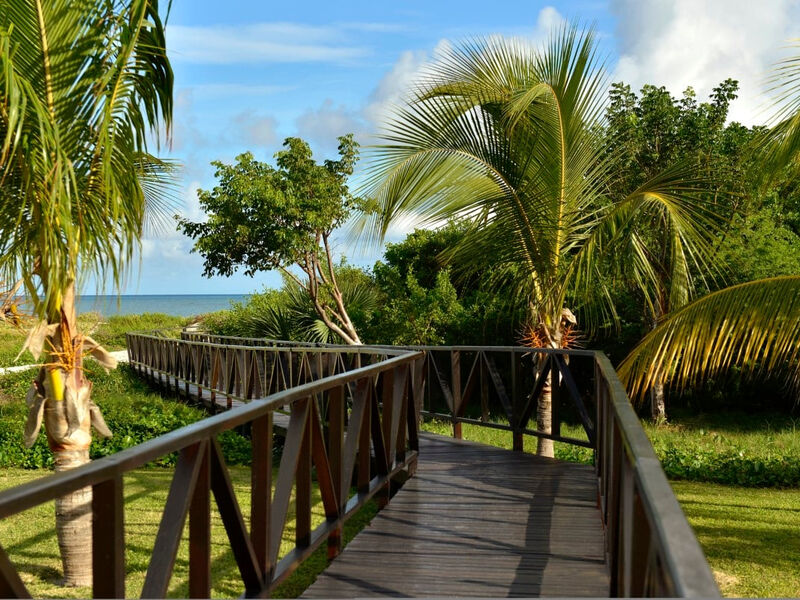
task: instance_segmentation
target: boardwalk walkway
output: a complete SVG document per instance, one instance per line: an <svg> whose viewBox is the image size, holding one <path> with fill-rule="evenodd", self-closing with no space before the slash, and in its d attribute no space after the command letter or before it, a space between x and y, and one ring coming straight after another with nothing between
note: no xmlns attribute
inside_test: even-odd
<svg viewBox="0 0 800 600"><path fill-rule="evenodd" d="M596 475L590 466L569 463L428 434L421 435L419 469L369 525L349 545L305 593L303 598L480 596L484 597L581 596L603 597L609 595L609 581L604 559L604 539L597 499Z"/></svg>

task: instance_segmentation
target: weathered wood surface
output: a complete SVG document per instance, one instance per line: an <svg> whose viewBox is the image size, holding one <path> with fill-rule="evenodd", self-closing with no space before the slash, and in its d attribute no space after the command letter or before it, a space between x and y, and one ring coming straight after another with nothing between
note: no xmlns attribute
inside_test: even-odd
<svg viewBox="0 0 800 600"><path fill-rule="evenodd" d="M420 457L416 476L410 479L367 528L362 531L304 594L304 598L480 596L484 597L581 596L609 596L609 581L604 558L604 539L597 499L596 477L592 467L533 456L424 433L420 440Z"/></svg>

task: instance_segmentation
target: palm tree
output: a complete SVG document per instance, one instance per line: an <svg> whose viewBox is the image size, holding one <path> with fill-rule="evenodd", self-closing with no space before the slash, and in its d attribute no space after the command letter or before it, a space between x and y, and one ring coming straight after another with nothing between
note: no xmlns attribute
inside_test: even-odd
<svg viewBox="0 0 800 600"><path fill-rule="evenodd" d="M614 315L602 268L613 248L630 247L638 282L647 295L657 288L656 276L639 239L631 235L630 221L644 214L660 215L668 225L670 261L683 276L682 285L689 285L690 266L710 254L708 217L695 200L695 182L687 182L687 172L679 167L653 178L624 198L607 198L607 186L613 161L602 148L600 132L607 80L596 58L593 32L564 26L539 50L524 41L493 37L448 49L420 78L405 107L399 108L382 133L383 143L373 151L367 191L381 209L363 225L370 236L380 239L391 224L400 220L433 226L457 216L472 219L467 236L445 258L468 268L493 260L496 278L513 283L516 297L527 306L529 338L546 347L562 348L575 323L570 308L583 308L589 324ZM540 397L537 413L538 430L550 433L551 391L548 385ZM539 437L537 453L552 456L552 441Z"/></svg>
<svg viewBox="0 0 800 600"><path fill-rule="evenodd" d="M164 176L170 166L147 154L147 140L165 126L168 133L171 121L173 76L165 51L164 27L156 0L6 0L0 4L0 271L5 281L20 277L39 323L30 332L25 346L45 359L28 395L29 415L24 438L32 444L43 421L57 472L87 463L92 424L101 435L111 435L91 397L91 386L82 369L84 354L92 354L109 368L116 363L103 348L77 329L74 295L84 274L94 273L100 282L108 277L118 286L142 232L146 207L158 207L172 191ZM91 488L61 498L56 505L57 529L66 585L91 585Z"/></svg>
<svg viewBox="0 0 800 600"><path fill-rule="evenodd" d="M307 342L340 344L345 342L338 332L329 326L320 316L306 286L302 285L288 275L284 275L282 289L269 298L268 302L248 311L240 326L240 334L249 337L262 337L280 340L293 340ZM333 266L338 291L341 295L342 303L357 326L369 314L378 308L381 299L379 291L367 273L358 268L347 265ZM328 304L332 304L331 291L322 288L322 300Z"/></svg>
<svg viewBox="0 0 800 600"><path fill-rule="evenodd" d="M705 379L723 373L732 365L740 366L746 374L755 375L774 371L783 372L786 366L795 386L800 382L800 275L762 279L729 287L707 295L671 314L636 346L620 365L618 371L632 396L636 397L650 386L669 382L679 388L700 383ZM796 178L800 175L800 53L777 64L772 88L778 108L774 125L754 144L760 161L758 172L765 181L778 175ZM800 42L795 42L794 49L800 51Z"/></svg>

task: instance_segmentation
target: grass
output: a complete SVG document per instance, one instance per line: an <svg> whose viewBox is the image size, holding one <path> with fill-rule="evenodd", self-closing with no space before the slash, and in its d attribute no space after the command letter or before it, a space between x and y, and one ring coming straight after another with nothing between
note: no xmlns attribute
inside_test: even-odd
<svg viewBox="0 0 800 600"><path fill-rule="evenodd" d="M696 482L674 481L672 486L701 544L724 595L735 597L796 597L800 595L800 489L755 489Z"/></svg>
<svg viewBox="0 0 800 600"><path fill-rule="evenodd" d="M0 521L0 542L10 556L28 589L34 597L55 598L76 598L89 597L92 590L85 588L64 588L59 585L61 565L54 525L54 504L50 502ZM124 477L126 508L125 513L126 547L126 597L136 597L140 594L172 476L172 469L149 468L133 470ZM212 501L212 597L237 597L243 592L243 586L221 520ZM296 597L311 584L327 564L325 545L318 549L283 583L272 593L272 597L285 598ZM188 597L188 529L186 525L169 590L168 597ZM245 467L228 467L245 521L249 524L250 496L250 470ZM345 544L374 517L378 506L371 501L344 526L344 540ZM0 490L42 477L42 472L17 469L0 470ZM294 507L292 503L282 539L280 556L285 555L294 545ZM315 488L312 513L312 527L320 524L324 518L319 493Z"/></svg>
<svg viewBox="0 0 800 600"><path fill-rule="evenodd" d="M97 313L82 313L78 319L80 331L91 336L109 351L125 349L125 333L129 331L175 328L185 326L191 319L158 313L148 313L133 315L117 315L105 318ZM17 327L8 322L0 321L0 367L29 364L36 362L27 350L19 359L15 360L33 323L33 320L26 320L21 326Z"/></svg>
<svg viewBox="0 0 800 600"><path fill-rule="evenodd" d="M128 365L122 364L116 369L106 373L98 363L87 361L84 368L87 376L93 383L92 397L101 410L114 436L106 440L95 435L91 449L92 458L98 458L135 445L183 426L199 421L208 415L203 409L162 397L144 383ZM23 444L23 434L27 413L24 397L35 375L34 369L0 376L0 467L40 468L52 466L52 454L48 448L43 431L32 448L26 449ZM233 431L221 433L220 439L226 459L231 464L250 464L250 441ZM174 455L158 459L162 466L173 464Z"/></svg>

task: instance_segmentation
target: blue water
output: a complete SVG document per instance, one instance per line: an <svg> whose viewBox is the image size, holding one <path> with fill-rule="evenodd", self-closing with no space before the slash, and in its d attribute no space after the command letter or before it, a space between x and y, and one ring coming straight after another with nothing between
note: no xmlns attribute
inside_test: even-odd
<svg viewBox="0 0 800 600"><path fill-rule="evenodd" d="M187 317L229 308L232 302L239 302L245 299L247 295L222 295L124 295L120 296L112 295L86 295L79 298L77 306L78 313L91 312L98 312L104 316L135 314L149 312L154 312Z"/></svg>

